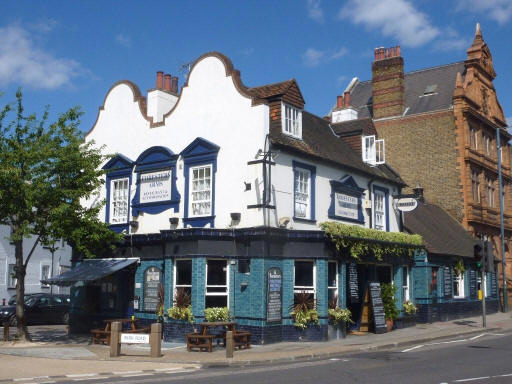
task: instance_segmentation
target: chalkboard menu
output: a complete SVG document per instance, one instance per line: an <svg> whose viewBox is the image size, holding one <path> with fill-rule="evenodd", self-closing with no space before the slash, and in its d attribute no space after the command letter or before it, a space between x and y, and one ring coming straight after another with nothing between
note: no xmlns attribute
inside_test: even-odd
<svg viewBox="0 0 512 384"><path fill-rule="evenodd" d="M161 270L157 267L150 267L145 271L144 278L144 311L156 312L158 306L159 300L159 289L161 282L162 278L162 274Z"/></svg>
<svg viewBox="0 0 512 384"><path fill-rule="evenodd" d="M476 298L477 278L477 272L474 270L470 270L469 273L469 294L470 298Z"/></svg>
<svg viewBox="0 0 512 384"><path fill-rule="evenodd" d="M496 273L490 273L491 283L491 297L497 297L497 280Z"/></svg>
<svg viewBox="0 0 512 384"><path fill-rule="evenodd" d="M359 293L358 278L357 267L356 263L351 262L348 266L348 281L349 299L351 303L359 303Z"/></svg>
<svg viewBox="0 0 512 384"><path fill-rule="evenodd" d="M374 325L375 331L378 334L386 332L386 322L384 308L381 296L381 288L379 282L370 282L368 285L370 296L371 306Z"/></svg>
<svg viewBox="0 0 512 384"><path fill-rule="evenodd" d="M447 298L452 298L453 294L453 288L452 271L450 267L443 267L444 285L444 297Z"/></svg>
<svg viewBox="0 0 512 384"><path fill-rule="evenodd" d="M267 322L280 322L282 314L282 276L280 268L272 268L268 270L267 277Z"/></svg>

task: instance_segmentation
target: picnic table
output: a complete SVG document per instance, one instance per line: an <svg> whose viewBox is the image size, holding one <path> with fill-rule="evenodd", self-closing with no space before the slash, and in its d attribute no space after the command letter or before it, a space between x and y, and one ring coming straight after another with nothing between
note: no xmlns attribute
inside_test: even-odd
<svg viewBox="0 0 512 384"><path fill-rule="evenodd" d="M186 334L187 350L190 351L196 347L200 351L206 350L211 353L213 349L213 340L215 339L223 341L225 347L226 335L226 331L232 331L235 347L241 348L250 348L250 341L251 333L247 331L236 330L236 322L204 322L198 324L201 328L199 332L190 333ZM217 329L222 328L223 330L219 333L216 334L209 332L213 329Z"/></svg>
<svg viewBox="0 0 512 384"><path fill-rule="evenodd" d="M119 322L122 324L122 328L128 328L123 332L130 333L149 333L149 327L137 327L137 323L139 319L135 318L118 318L116 319L106 319L102 321L106 324L104 328L91 329L92 341L93 344L110 344L111 326L112 322Z"/></svg>

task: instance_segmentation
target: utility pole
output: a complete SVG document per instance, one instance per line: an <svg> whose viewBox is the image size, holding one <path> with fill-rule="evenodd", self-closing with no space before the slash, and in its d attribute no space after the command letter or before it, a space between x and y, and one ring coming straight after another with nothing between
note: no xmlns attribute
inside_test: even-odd
<svg viewBox="0 0 512 384"><path fill-rule="evenodd" d="M486 303L485 294L486 290L485 283L485 272L487 264L487 240L486 235L482 235L482 249L483 261L480 268L480 286L482 294L482 327L486 329Z"/></svg>
<svg viewBox="0 0 512 384"><path fill-rule="evenodd" d="M54 242L49 246L43 246L43 249L46 249L50 251L51 253L51 261L50 274L50 278L53 278L54 274L54 255L55 251L59 249L59 247L57 247L55 242ZM53 294L53 284L50 284L50 293Z"/></svg>
<svg viewBox="0 0 512 384"><path fill-rule="evenodd" d="M504 229L504 219L503 212L504 208L503 197L502 166L501 168L502 147L501 149L500 127L497 127L496 130L497 149L498 171L499 191L500 213L500 225L501 247L502 271L502 278L503 300L503 311L504 313L508 312L508 294L507 290L506 269L506 261L504 249L505 248Z"/></svg>

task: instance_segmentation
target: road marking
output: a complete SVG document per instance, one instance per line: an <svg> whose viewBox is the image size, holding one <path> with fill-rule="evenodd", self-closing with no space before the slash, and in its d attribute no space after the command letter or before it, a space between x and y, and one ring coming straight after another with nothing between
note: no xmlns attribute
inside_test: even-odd
<svg viewBox="0 0 512 384"><path fill-rule="evenodd" d="M186 369L183 367L169 367L167 368L162 368L154 369L155 372L163 372L174 371Z"/></svg>
<svg viewBox="0 0 512 384"><path fill-rule="evenodd" d="M135 374L139 374L144 372L141 370L135 370L133 371L113 371L112 373L115 375L120 375Z"/></svg>
<svg viewBox="0 0 512 384"><path fill-rule="evenodd" d="M422 347L425 345L418 345L413 347L400 351L403 352L408 352Z"/></svg>
<svg viewBox="0 0 512 384"><path fill-rule="evenodd" d="M90 377L74 378L73 381L77 381L94 380L107 379L110 377L100 376L96 376L94 377Z"/></svg>
<svg viewBox="0 0 512 384"><path fill-rule="evenodd" d="M491 377L489 376L484 376L486 377L482 377L470 378L466 379L454 380L454 382L461 382L474 381L479 380L488 379Z"/></svg>
<svg viewBox="0 0 512 384"><path fill-rule="evenodd" d="M470 340L474 340L486 335L486 333L481 333L483 334L477 335L469 339Z"/></svg>
<svg viewBox="0 0 512 384"><path fill-rule="evenodd" d="M141 373L139 374L135 374L123 375L120 377L133 377L146 376L150 376L154 374L152 373Z"/></svg>
<svg viewBox="0 0 512 384"><path fill-rule="evenodd" d="M430 343L424 345L430 346L428 345L435 345L446 344L457 343L461 342L468 341L467 339L459 339L461 340L456 340L440 342Z"/></svg>
<svg viewBox="0 0 512 384"><path fill-rule="evenodd" d="M85 374L71 374L65 375L66 377L73 378L87 377L96 376L99 374L95 373L87 373Z"/></svg>
<svg viewBox="0 0 512 384"><path fill-rule="evenodd" d="M512 376L512 372L511 374L507 374L499 375L492 376L493 378L498 377L507 377Z"/></svg>

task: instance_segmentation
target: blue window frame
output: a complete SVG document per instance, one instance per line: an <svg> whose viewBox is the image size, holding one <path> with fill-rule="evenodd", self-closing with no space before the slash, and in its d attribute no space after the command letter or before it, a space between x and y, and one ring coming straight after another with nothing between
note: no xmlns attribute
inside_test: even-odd
<svg viewBox="0 0 512 384"><path fill-rule="evenodd" d="M383 187L377 186L373 186L373 223L374 229L385 231L389 231L389 189Z"/></svg>
<svg viewBox="0 0 512 384"><path fill-rule="evenodd" d="M205 227L208 223L212 229L214 227L215 211L215 176L217 168L217 157L220 147L202 138L198 137L181 152L184 163L185 193L184 208L184 216L183 220L184 226L199 227Z"/></svg>
<svg viewBox="0 0 512 384"><path fill-rule="evenodd" d="M364 223L364 219L362 207L362 196L365 190L364 188L360 188L355 181L352 176L347 175L340 180L330 180L331 190L331 201L327 216L332 219L354 222L359 223Z"/></svg>
<svg viewBox="0 0 512 384"><path fill-rule="evenodd" d="M105 222L110 224L110 228L120 234L124 229L127 233L129 229L130 207L130 192L132 180L132 171L134 162L123 155L117 154L104 165L102 169L106 170L106 198L107 202L105 212Z"/></svg>
<svg viewBox="0 0 512 384"><path fill-rule="evenodd" d="M179 210L180 196L176 184L177 177L176 170L176 163L178 156L169 149L161 146L156 146L147 149L141 153L135 163L135 172L137 176L136 182L137 186L136 192L132 202L133 212L133 216L138 216L140 211L152 214L160 213L168 209L173 208L175 213Z"/></svg>
<svg viewBox="0 0 512 384"><path fill-rule="evenodd" d="M292 162L294 182L294 204L293 208L294 216L294 221L315 222L315 191L316 167L314 166L299 162L294 160Z"/></svg>

